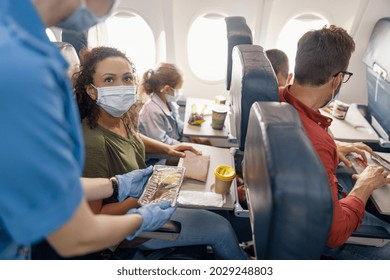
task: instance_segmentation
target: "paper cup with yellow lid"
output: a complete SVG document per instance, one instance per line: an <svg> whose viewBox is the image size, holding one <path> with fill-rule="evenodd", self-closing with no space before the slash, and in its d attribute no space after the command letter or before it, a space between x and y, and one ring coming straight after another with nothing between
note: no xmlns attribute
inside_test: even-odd
<svg viewBox="0 0 390 280"><path fill-rule="evenodd" d="M215 178L215 183L214 188L216 193L221 194L225 194L229 193L230 188L232 181L235 177L236 175L235 170L231 166L225 165L220 165L215 168L214 172Z"/></svg>

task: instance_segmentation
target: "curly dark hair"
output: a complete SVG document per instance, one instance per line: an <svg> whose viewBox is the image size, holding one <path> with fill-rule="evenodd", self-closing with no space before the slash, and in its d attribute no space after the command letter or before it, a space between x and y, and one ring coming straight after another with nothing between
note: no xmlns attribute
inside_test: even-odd
<svg viewBox="0 0 390 280"><path fill-rule="evenodd" d="M116 48L108 47L97 47L90 50L84 49L80 51L80 71L73 76L73 84L81 119L87 118L87 123L92 128L96 128L99 115L98 104L88 95L85 89L87 85L93 84L93 76L96 71L96 65L103 60L110 57L120 57L127 60L132 66L134 77L136 77L136 72L134 64L131 61L125 54ZM132 121L131 114L131 108L127 113L122 116L122 119L130 131L134 131L138 125Z"/></svg>

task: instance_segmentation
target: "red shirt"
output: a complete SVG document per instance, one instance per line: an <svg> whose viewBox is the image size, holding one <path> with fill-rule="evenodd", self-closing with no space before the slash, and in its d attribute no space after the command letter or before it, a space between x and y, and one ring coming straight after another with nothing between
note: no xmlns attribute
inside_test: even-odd
<svg viewBox="0 0 390 280"><path fill-rule="evenodd" d="M331 189L333 204L333 220L327 243L327 246L332 248L341 246L350 236L353 231L358 228L363 218L365 206L362 200L352 195L349 195L339 200L338 197L338 190L337 185L338 181L335 174L339 161L336 144L327 131L332 121L332 119L322 115L319 111L315 111L307 106L290 94L289 87L279 89L279 97L281 102L286 102L290 104L297 110L306 133L313 145L327 173Z"/></svg>

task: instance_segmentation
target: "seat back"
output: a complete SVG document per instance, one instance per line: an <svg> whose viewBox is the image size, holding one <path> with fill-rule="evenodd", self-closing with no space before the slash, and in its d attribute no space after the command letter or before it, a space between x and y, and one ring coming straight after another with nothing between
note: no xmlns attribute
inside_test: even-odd
<svg viewBox="0 0 390 280"><path fill-rule="evenodd" d="M67 72L68 77L71 79L74 72L79 70L80 61L76 51L74 47L70 44L66 42L55 42L55 43L59 49L62 55L68 63L69 65Z"/></svg>
<svg viewBox="0 0 390 280"><path fill-rule="evenodd" d="M388 50L388 44L390 40L390 17L380 19L375 25L371 35L363 61L366 65L368 88L368 111L377 121L384 131L380 131L375 125L375 121L371 120L371 121L378 132L385 140L389 141L390 129L390 115L389 111L390 105L390 53Z"/></svg>
<svg viewBox="0 0 390 280"><path fill-rule="evenodd" d="M303 128L296 110L290 104L275 102L255 102L252 107L249 118L248 132L245 147L243 166L243 172L256 257L260 259L319 259L325 247L332 220L332 200L327 175L314 149Z"/></svg>
<svg viewBox="0 0 390 280"><path fill-rule="evenodd" d="M61 33L61 39L62 41L70 43L75 49L77 54L79 54L81 49L85 48L88 46L87 33L85 32L77 32L72 30L68 30L64 29Z"/></svg>
<svg viewBox="0 0 390 280"><path fill-rule="evenodd" d="M239 148L242 152L244 150L250 109L253 103L257 101L278 101L278 86L276 77L271 64L266 56L263 47L256 45L238 45L233 48L233 59L232 80L230 92L231 112L232 112L230 122L231 134L236 137Z"/></svg>
<svg viewBox="0 0 390 280"><path fill-rule="evenodd" d="M232 51L234 46L241 44L252 44L253 40L252 37L252 33L246 22L245 18L240 16L234 16L230 17L226 17L225 19L227 31L228 50L227 51L227 75L226 86L227 90L230 90L231 83L232 67Z"/></svg>

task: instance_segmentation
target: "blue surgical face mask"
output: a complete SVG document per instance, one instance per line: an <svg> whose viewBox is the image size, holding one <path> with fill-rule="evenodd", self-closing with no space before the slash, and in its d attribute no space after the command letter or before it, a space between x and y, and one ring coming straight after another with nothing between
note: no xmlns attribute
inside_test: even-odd
<svg viewBox="0 0 390 280"><path fill-rule="evenodd" d="M84 32L88 31L88 29L97 24L105 21L109 16L115 7L118 2L117 0L114 0L112 5L109 11L104 15L100 17L96 17L87 7L85 0L83 0L80 7L76 9L73 13L64 20L57 25L57 27L68 30L72 30L78 32Z"/></svg>
<svg viewBox="0 0 390 280"><path fill-rule="evenodd" d="M109 114L114 117L120 117L129 110L131 106L135 103L137 95L136 94L136 86L118 86L100 87L96 87L92 84L90 85L97 89L98 93L98 97L95 103L102 108Z"/></svg>
<svg viewBox="0 0 390 280"><path fill-rule="evenodd" d="M342 84L340 83L339 87L335 90L334 88L332 91L332 95L331 99L326 102L321 108L322 108L326 107L337 99L340 89Z"/></svg>

